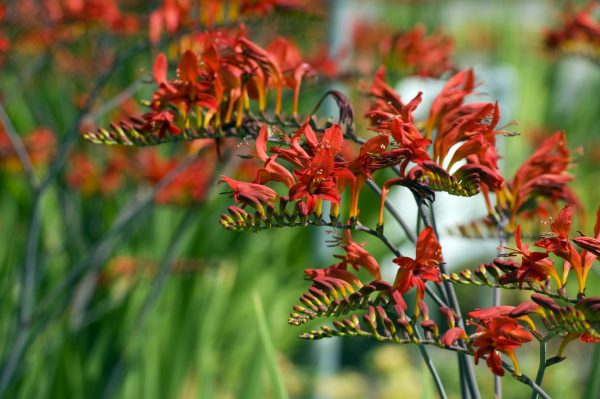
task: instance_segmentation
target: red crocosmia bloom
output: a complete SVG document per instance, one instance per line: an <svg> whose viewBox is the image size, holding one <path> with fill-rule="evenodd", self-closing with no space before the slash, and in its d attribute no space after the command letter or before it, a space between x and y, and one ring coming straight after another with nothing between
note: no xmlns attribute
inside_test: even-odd
<svg viewBox="0 0 600 399"><path fill-rule="evenodd" d="M590 57L594 59L600 59L600 22L593 15L594 11L598 8L598 3L594 0L590 0L587 5L577 12L567 11L563 17L563 26L555 30L548 30L545 34L545 43L548 48L552 50L560 50L568 53L582 55Z"/></svg>
<svg viewBox="0 0 600 399"><path fill-rule="evenodd" d="M169 33L172 34L176 32L191 10L191 2L188 0L163 0L163 3L161 7L150 14L149 23L149 31L150 41L155 44L159 42L162 31L165 30Z"/></svg>
<svg viewBox="0 0 600 399"><path fill-rule="evenodd" d="M532 330L536 329L535 325L532 320L527 314L538 312L539 306L534 302L524 302L516 307L514 306L509 306L505 305L492 307L483 309L477 309L468 313L469 318L482 320L482 322L486 322L498 317L509 317L521 320L527 323Z"/></svg>
<svg viewBox="0 0 600 399"><path fill-rule="evenodd" d="M497 306L489 308L481 309L477 309L468 313L468 318L475 318L484 321L490 320L490 319L502 316L507 316L510 312L514 310L515 306L502 305L504 306Z"/></svg>
<svg viewBox="0 0 600 399"><path fill-rule="evenodd" d="M370 94L375 100L371 107L371 111L376 111L390 113L394 114L399 112L404 106L399 96L393 88L386 84L385 79L385 67L381 66L377 71L374 77L370 90Z"/></svg>
<svg viewBox="0 0 600 399"><path fill-rule="evenodd" d="M456 109L463 102L464 98L472 93L475 86L475 77L472 69L460 71L451 78L448 81L440 93L433 102L431 107L426 129L426 133L427 138L431 137L432 130L436 128L446 114L452 110Z"/></svg>
<svg viewBox="0 0 600 399"><path fill-rule="evenodd" d="M396 148L389 150L387 149L390 142L389 136L385 134L381 134L371 138L364 143L361 147L358 156L352 161L347 164L348 169L356 176L356 180L351 184L352 194L350 213L349 216L355 219L358 215L358 201L361 189L366 180L372 179L372 173L377 170L393 166L411 157L412 153L409 149L403 148Z"/></svg>
<svg viewBox="0 0 600 399"><path fill-rule="evenodd" d="M249 59L253 60L265 73L268 78L268 84L275 88L276 96L275 113L277 114L281 113L282 95L282 90L286 83L285 79L279 64L274 56L266 50L260 47L243 36L239 36L237 42L241 49L243 55Z"/></svg>
<svg viewBox="0 0 600 399"><path fill-rule="evenodd" d="M450 58L453 46L452 39L440 32L436 32L429 36L426 35L426 29L424 25L418 24L411 30L397 37L389 56L398 59L401 70L406 70L411 71L416 75L426 77L436 77L453 68Z"/></svg>
<svg viewBox="0 0 600 399"><path fill-rule="evenodd" d="M327 200L339 205L340 201L340 195L338 187L338 179L344 179L348 181L354 181L355 177L351 171L343 167L336 167L334 158L342 151L343 135L340 125L334 125L326 131L316 148L313 158L308 160L305 164L304 169L295 169L294 174L299 182L290 188L289 195L291 199L296 200L306 198L307 206L310 214L315 208L319 199Z"/></svg>
<svg viewBox="0 0 600 399"><path fill-rule="evenodd" d="M181 130L174 124L175 115L169 110L157 111L159 112L152 111L147 113L142 116L142 119L132 118L131 121L134 127L139 130L147 132L153 132L160 138L166 137L167 133L177 135L181 134Z"/></svg>
<svg viewBox="0 0 600 399"><path fill-rule="evenodd" d="M417 304L424 296L426 281L432 281L436 283L441 283L441 277L439 268L439 264L442 260L442 256L441 247L438 242L433 229L427 226L420 234L417 241L415 259L408 257L396 257L393 262L400 266L395 279L394 286L402 295L410 290L413 286L417 286Z"/></svg>
<svg viewBox="0 0 600 399"><path fill-rule="evenodd" d="M430 140L424 138L414 124L414 120L412 114L420 103L422 98L422 94L420 91L408 104L404 105L400 103L400 108L392 112L385 112L377 110L370 111L367 115L377 127L373 129L380 132L391 135L405 155L400 167L401 174L404 175L407 165L411 162L419 164L430 159L427 147L431 144Z"/></svg>
<svg viewBox="0 0 600 399"><path fill-rule="evenodd" d="M445 170L450 171L457 162L466 161L465 165L460 166L453 174L458 175L474 175L482 186L488 208L491 214L493 208L488 197L488 190L497 191L502 187L504 180L500 173L497 163L499 157L496 146L496 136L505 132L496 130L500 117L498 104L486 103L464 104L460 106L458 102L456 108L447 111L438 123L437 132L433 146L433 159L439 165L446 165ZM451 149L458 145L451 160L447 164L446 159Z"/></svg>
<svg viewBox="0 0 600 399"><path fill-rule="evenodd" d="M256 208L264 218L265 214L264 205L272 205L277 198L276 192L268 187L258 184L238 181L222 175L218 183L227 183L232 189L232 195L236 203L241 203L245 205L249 205Z"/></svg>
<svg viewBox="0 0 600 399"><path fill-rule="evenodd" d="M480 358L484 357L488 366L495 375L504 376L504 371L499 353L502 353L509 357L512 361L516 375L520 375L520 370L518 361L515 350L521 347L523 343L531 341L533 338L532 334L528 331L514 319L502 316L498 316L482 322L481 324L470 321L470 324L477 326L477 330L474 336L476 337L471 345L477 349L474 354L474 358L476 365Z"/></svg>
<svg viewBox="0 0 600 399"><path fill-rule="evenodd" d="M571 228L572 218L572 209L570 205L566 205L560 212L556 219L551 224L552 235L536 242L537 245L558 256L565 260L563 281L566 281L567 274L572 267L577 277L579 286L579 292L584 292L587 276L591 267L597 256L585 249L579 253L569 240L569 233ZM594 230L595 239L600 239L600 213L598 213Z"/></svg>
<svg viewBox="0 0 600 399"><path fill-rule="evenodd" d="M353 28L353 48L356 68L363 73L369 73L373 68L372 60L383 60L395 72L403 76L408 75L414 75L426 77L437 77L452 68L450 57L452 49L452 39L438 31L427 36L426 28L420 23L408 31L399 32L390 30L380 24L376 25L359 21Z"/></svg>
<svg viewBox="0 0 600 399"><path fill-rule="evenodd" d="M335 255L335 257L341 259L340 265L345 268L350 265L357 271L361 266L368 271L375 279L379 280L381 277L379 266L375 258L371 255L363 248L365 243L360 244L353 241L351 235L350 230L346 230L341 241L342 247L347 253L344 255Z"/></svg>
<svg viewBox="0 0 600 399"><path fill-rule="evenodd" d="M525 281L535 281L541 283L545 283L551 276L560 289L563 284L555 268L553 261L548 258L548 253L536 252L529 251L529 245L522 243L520 226L517 226L515 233L515 241L518 248L511 253L521 255L521 263L516 270L502 276L500 282L505 283L518 281L520 286Z"/></svg>
<svg viewBox="0 0 600 399"><path fill-rule="evenodd" d="M269 158L266 153L268 137L268 129L266 125L263 125L260 130L256 142L256 151L259 158L265 162L263 168L259 169L255 179L253 182L259 184L264 184L269 181L278 181L284 184L289 188L295 184L295 178L288 170L277 162L277 154Z"/></svg>
<svg viewBox="0 0 600 399"><path fill-rule="evenodd" d="M564 132L557 132L542 142L539 147L523 164L516 173L513 179L506 184L503 190L498 193L498 201L501 206L509 209L511 214L510 221L510 228L514 228L517 216L534 206L534 212L539 217L546 218L551 217L540 200L546 200L552 207L560 200L572 204L577 208L581 208L577 197L572 190L567 187L567 183L573 180L572 176L566 173L571 162L569 152L566 146L566 140Z"/></svg>
<svg viewBox="0 0 600 399"><path fill-rule="evenodd" d="M286 135L282 135L281 139L285 141L289 146L289 148L285 148L277 146L272 147L271 151L295 166L301 168L305 168L309 165L311 158L311 154L315 152L318 145L318 140L307 119L303 125L292 135L291 139ZM304 137L306 146L303 146L300 142L301 137Z"/></svg>
<svg viewBox="0 0 600 399"><path fill-rule="evenodd" d="M164 55L159 55L155 61L153 71L155 80L159 83L159 87L153 95L152 108L156 110L160 109L168 104L182 106L187 115L192 106L196 106L211 110L216 110L218 105L212 90L211 80L206 77L206 71L200 69L197 56L191 51L187 49L182 56L179 64L178 71L180 79L172 81L166 81L166 64ZM197 81L201 75L203 79Z"/></svg>
<svg viewBox="0 0 600 399"><path fill-rule="evenodd" d="M267 50L274 58L280 67L285 79L286 85L294 90L292 111L293 115L297 114L299 95L301 83L304 76L314 76L316 72L308 63L303 62L299 49L291 42L283 38L277 38L267 46Z"/></svg>

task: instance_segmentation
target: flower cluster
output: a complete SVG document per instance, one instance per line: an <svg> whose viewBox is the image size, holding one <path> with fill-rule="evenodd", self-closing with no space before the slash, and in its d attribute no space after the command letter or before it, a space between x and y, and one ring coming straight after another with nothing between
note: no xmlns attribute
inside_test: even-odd
<svg viewBox="0 0 600 399"><path fill-rule="evenodd" d="M231 153L235 148L226 144L229 137L244 138L240 148L248 148L246 138L255 139L250 154L238 154L244 160L218 178L235 202L221 218L221 225L232 230L258 230L289 226L326 226L345 231L333 241L344 250L329 267L305 269L305 275L312 283L290 315L289 323L296 326L321 317L343 317L332 324L300 335L308 339L355 335L404 344L433 345L460 353L462 373L467 369L466 355L485 360L492 373L501 376L508 370L519 380L525 383L516 353L521 346L535 339L542 344L556 335L564 338L558 356L569 341L596 342L600 336L594 324L600 310L597 298L584 296L589 271L600 253L600 209L592 236L572 237L572 209L580 209L579 200L567 184L573 179L567 172L571 162L564 132L559 132L546 139L509 181L500 173L497 137L513 135L501 126L498 102L469 102L477 87L473 69L462 70L452 75L432 103L427 116L421 121L415 115L423 97L421 92L406 103L386 81L385 66L379 68L369 89L368 138L355 131L353 103L338 91L328 91L310 114L300 116L300 87L305 78L316 73L292 42L279 37L263 48L249 39L243 25L237 33L217 29L192 36L179 44L182 50L175 77L170 76L167 55L160 53L154 62L153 77L158 86L148 104L149 112L86 135L95 142L143 145L207 138L218 154L223 145ZM459 196L482 195L487 208L487 219L500 238L500 256L475 270L447 273L431 207L436 190ZM439 33L428 38L420 25L406 34L381 40L380 54L389 68L427 76L438 76L453 68L449 60L451 41ZM530 301L516 305L474 310L464 317L452 284L466 284L534 292ZM213 158L190 169L158 196L161 202L184 202L180 198L201 198L215 170ZM154 42L164 29L174 34L185 23L190 4L168 0L151 17ZM394 281L385 281L376 258L352 238L355 231L371 235L392 251L396 272ZM417 227L413 232L400 217L388 195L393 186L404 186L413 193L419 209ZM174 163L149 150L137 159L142 178L156 183L176 168ZM415 247L415 257L405 256L383 232L384 212L387 208ZM378 224L370 229L361 217L360 195L367 186L380 196ZM551 231L530 243L523 219L549 218L563 203L567 204L549 224ZM320 120L316 114L324 98L331 96L339 107L338 123ZM278 2L264 2L255 8L242 1L232 12L265 12ZM569 297L567 289L571 273L577 280L577 297ZM507 236L514 234L515 248L504 254ZM206 1L206 6L223 11L217 2ZM429 310L434 305L446 326ZM291 108L284 107L285 96L291 97ZM329 216L323 214L328 202Z"/></svg>
<svg viewBox="0 0 600 399"><path fill-rule="evenodd" d="M600 60L600 22L592 16L594 11L598 9L598 3L594 0L590 0L587 5L577 12L566 12L563 18L563 26L555 30L548 30L545 34L545 42L547 47L551 50L559 50L566 53L588 57L593 60Z"/></svg>
<svg viewBox="0 0 600 399"><path fill-rule="evenodd" d="M384 70L380 68L371 89L371 94L374 99L371 110L367 115L371 120L376 131L392 137L401 149L409 153L399 167L399 177L389 180L384 184L385 188L411 180L419 179L435 190L446 191L452 194L471 196L482 190L486 197L489 191L497 192L503 188L504 180L499 171L497 163L499 157L496 146L496 136L505 132L497 129L500 116L498 104L488 103L465 103L465 97L473 93L475 82L473 70L464 70L451 77L440 93L433 102L423 132L417 128L412 114L421 101L421 92L406 105L384 81ZM449 160L450 150L458 145L457 149ZM382 198L382 205L385 198L385 194ZM432 154L427 150L432 149Z"/></svg>
<svg viewBox="0 0 600 399"><path fill-rule="evenodd" d="M377 61L382 62L392 71L405 75L415 75L425 77L438 77L454 69L451 59L453 48L453 39L438 30L428 36L424 25L419 24L404 32L394 32L385 27L362 22L354 26L353 39L356 63L357 69L369 74Z"/></svg>
<svg viewBox="0 0 600 399"><path fill-rule="evenodd" d="M154 80L159 86L153 95L149 112L140 117L134 117L112 126L110 130L99 129L97 133L90 133L86 136L93 141L108 142L112 139L122 143L133 144L128 137L138 137L149 145L167 137L180 137L184 140L198 131L213 135L220 131L237 128L256 134L257 118L251 116L251 105L262 115L266 111L270 94L274 94L274 111L277 116L283 112L282 105L284 91L287 87L293 91L291 114L297 114L300 89L304 77L312 75L314 71L311 66L303 61L298 50L294 44L282 38L275 39L265 49L247 39L243 26L237 34L226 31L217 31L195 36L191 47L199 50L185 50L180 58L176 78L169 80L167 57L162 53L155 59L153 71Z"/></svg>
<svg viewBox="0 0 600 399"><path fill-rule="evenodd" d="M557 207L558 201L563 201L580 208L580 202L575 193L566 185L574 179L567 171L571 163L570 154L566 144L566 138L564 132L556 132L548 138L544 139L535 152L519 167L512 180L508 181L501 191L497 193L497 203L502 212L508 214L510 231L514 228L518 216L522 220L527 217L544 218L550 217L552 211Z"/></svg>
<svg viewBox="0 0 600 399"><path fill-rule="evenodd" d="M198 22L203 26L208 27L226 22L236 22L240 16L264 15L272 12L276 9L307 9L306 1L298 0L237 0L233 1L213 0L163 0L161 5L149 15L149 33L151 42L156 43L160 40L161 34L165 31L171 35L176 33L184 27L189 28L196 27ZM196 12L200 14L197 22ZM198 10L193 6L197 6Z"/></svg>

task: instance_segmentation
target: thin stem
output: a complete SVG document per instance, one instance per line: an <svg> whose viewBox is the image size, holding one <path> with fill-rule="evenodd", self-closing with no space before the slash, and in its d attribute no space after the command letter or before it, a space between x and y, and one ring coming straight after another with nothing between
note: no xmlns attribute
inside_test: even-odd
<svg viewBox="0 0 600 399"><path fill-rule="evenodd" d="M34 190L39 183L33 169L32 163L26 149L24 144L11 121L3 106L0 103L0 122L3 126L8 138L11 143L20 162L29 184Z"/></svg>
<svg viewBox="0 0 600 399"><path fill-rule="evenodd" d="M544 376L546 365L546 341L542 339L539 343L540 346L539 351L539 360L538 369L535 382L540 387ZM534 390L531 395L531 399L538 399L538 392Z"/></svg>
<svg viewBox="0 0 600 399"><path fill-rule="evenodd" d="M506 238L505 229L506 219L503 213L500 211L500 217L497 221L498 235L498 239L499 243L497 251L497 257L502 256L504 247L506 244ZM502 381L500 376L494 375L494 391L496 399L502 399ZM501 302L501 289L496 286L493 290L493 307L500 306ZM544 353L545 351L545 343L544 345Z"/></svg>
<svg viewBox="0 0 600 399"><path fill-rule="evenodd" d="M479 399L480 395L472 363L466 359L463 354L459 354L459 366L461 385L463 382L463 376L464 378L468 389L471 395L472 399ZM459 303L453 286L446 280L444 280L443 287L451 309L453 309L457 316L457 322L458 326L464 329L465 327ZM415 194L414 197L419 211L419 215L422 219L424 224L433 228L436 235L439 238L438 232L436 227L431 220L427 220L427 213L424 208L424 204L420 197ZM448 275L446 266L444 262L439 263L440 272Z"/></svg>
<svg viewBox="0 0 600 399"><path fill-rule="evenodd" d="M357 223L355 229L358 231L362 231L367 233L380 239L381 242L385 244L396 257L400 257L402 254L389 240L383 233L378 232L359 223Z"/></svg>
<svg viewBox="0 0 600 399"><path fill-rule="evenodd" d="M439 395L441 399L448 399L444 389L443 383L433 363L425 346L423 345L417 345L419 349L421 356L429 371L433 379L437 389ZM420 333L415 326L414 331L416 336L420 341L421 339Z"/></svg>
<svg viewBox="0 0 600 399"><path fill-rule="evenodd" d="M551 399L551 397L540 387L538 383L535 382L530 378L524 374L518 375L514 375L514 370L512 366L503 361L503 367L511 373L515 379L531 387L533 391L543 399Z"/></svg>

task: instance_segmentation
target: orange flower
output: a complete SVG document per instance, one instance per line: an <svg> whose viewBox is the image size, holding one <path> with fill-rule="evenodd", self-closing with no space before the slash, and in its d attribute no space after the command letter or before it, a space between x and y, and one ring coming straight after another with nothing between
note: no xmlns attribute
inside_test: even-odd
<svg viewBox="0 0 600 399"><path fill-rule="evenodd" d="M517 226L515 233L515 241L518 248L511 253L514 255L516 254L521 255L521 263L516 270L501 277L500 283L508 283L518 281L520 286L525 281L534 281L542 283L546 282L551 276L554 280L560 289L563 285L552 260L548 258L548 253L538 252L531 252L528 245L522 242L520 226Z"/></svg>
<svg viewBox="0 0 600 399"><path fill-rule="evenodd" d="M535 244L544 248L549 252L554 254L564 259L565 263L563 277L563 283L566 279L568 271L572 268L577 276L579 287L579 292L584 292L588 273L592 265L596 258L596 254L585 249L579 253L569 240L569 235L572 222L572 209L570 205L566 205L560 212L551 225L552 236L540 240ZM584 239L573 239L585 243L593 243L593 240L600 240L600 208L596 218L596 224L594 230L595 238L588 237Z"/></svg>
<svg viewBox="0 0 600 399"><path fill-rule="evenodd" d="M232 195L236 202L255 207L264 218L265 214L264 205L272 205L277 197L277 193L268 187L258 184L238 181L223 175L220 178L219 183L227 183L232 189Z"/></svg>
<svg viewBox="0 0 600 399"><path fill-rule="evenodd" d="M477 364L480 358L484 357L488 366L495 375L504 376L504 371L499 353L503 353L512 360L514 367L514 373L520 376L520 370L518 360L516 356L515 349L520 348L523 343L533 340L533 335L515 320L509 317L502 316L498 316L487 320L483 320L481 324L469 322L477 327L476 336L471 346L478 348L474 354L475 363Z"/></svg>
<svg viewBox="0 0 600 399"><path fill-rule="evenodd" d="M363 247L365 243L358 244L352 240L351 234L350 230L345 230L344 236L341 240L342 248L346 251L346 255L335 255L335 257L341 259L341 264L345 269L349 263L355 270L359 270L359 266L365 269L376 279L381 279L380 269L378 264L374 257L367 252Z"/></svg>
<svg viewBox="0 0 600 399"><path fill-rule="evenodd" d="M392 261L400 266L395 279L394 286L402 295L415 286L417 286L417 298L416 303L418 304L424 295L426 281L433 281L437 283L441 283L441 276L438 264L442 261L442 256L441 247L436 238L434 231L431 227L426 227L420 234L417 241L415 259L408 257L397 257Z"/></svg>

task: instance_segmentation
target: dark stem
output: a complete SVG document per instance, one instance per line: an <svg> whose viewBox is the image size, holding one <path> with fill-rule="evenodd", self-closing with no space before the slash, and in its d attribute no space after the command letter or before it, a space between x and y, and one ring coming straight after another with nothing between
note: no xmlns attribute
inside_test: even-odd
<svg viewBox="0 0 600 399"><path fill-rule="evenodd" d="M463 385L463 376L466 383L468 391L470 392L472 399L480 399L480 395L473 367L472 363L467 359L465 355L459 353L459 363L460 381ZM453 285L446 280L444 280L443 285L445 294L451 309L457 314L457 325L465 330L465 327L460 307ZM415 194L414 197L419 211L419 215L422 219L424 224L433 228L435 233L439 241L439 234L435 225L432 221L427 218L428 213L424 209L425 204L419 196ZM439 264L440 272L444 274L448 274L446 266L444 262ZM433 207L431 203L429 207Z"/></svg>
<svg viewBox="0 0 600 399"><path fill-rule="evenodd" d="M506 244L506 238L505 229L506 219L503 213L504 212L500 212L500 216L497 221L498 235L498 239L499 243L497 251L497 257L501 257L503 253L503 249ZM496 399L502 399L502 381L500 376L494 375L494 391ZM500 306L501 302L501 289L496 286L493 290L493 307ZM544 346L545 349L545 343Z"/></svg>

